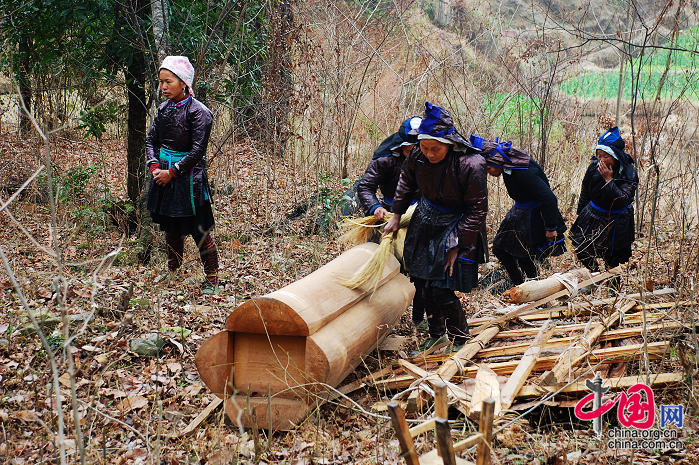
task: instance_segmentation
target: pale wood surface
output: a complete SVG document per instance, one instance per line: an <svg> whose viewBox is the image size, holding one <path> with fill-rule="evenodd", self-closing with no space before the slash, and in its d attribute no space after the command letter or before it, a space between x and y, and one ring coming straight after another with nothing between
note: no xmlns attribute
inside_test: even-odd
<svg viewBox="0 0 699 465"><path fill-rule="evenodd" d="M307 338L305 369L308 378L335 386L357 367L363 357L375 348L398 322L412 300L415 288L406 276L398 274L378 289L373 295L362 300Z"/></svg>
<svg viewBox="0 0 699 465"><path fill-rule="evenodd" d="M511 320L525 315L529 313L533 313L538 307L556 299L569 295L568 290L564 289L534 302L524 304L520 307L496 318L492 318L478 327L471 330L471 334L479 334L486 329L495 325L499 326ZM590 279L579 283L578 287L583 287L603 281L612 277L622 272L623 267L616 267L605 272L597 274Z"/></svg>
<svg viewBox="0 0 699 465"><path fill-rule="evenodd" d="M507 410L512 404L517 394L521 388L526 382L528 377L535 365L543 346L552 334L552 325L550 321L542 327L532 343L523 355L514 371L504 387L501 394L502 409Z"/></svg>
<svg viewBox="0 0 699 465"><path fill-rule="evenodd" d="M457 353L452 355L437 371L438 375L443 379L449 381L459 370L459 363L453 359L458 359L462 365L472 359L500 330L497 326L486 329L462 347Z"/></svg>
<svg viewBox="0 0 699 465"><path fill-rule="evenodd" d="M501 346L485 348L476 354L476 358L482 358L506 355L512 355L523 354L530 344L529 342ZM634 326L632 327L624 328L607 331L598 338L599 341L608 341L640 336L643 330L643 326ZM652 333L667 330L678 329L683 327L682 323L666 322L664 323L652 324L647 326L647 332ZM570 345L575 336L568 336L568 337L549 339L544 345L543 350L559 347L566 347ZM585 328L586 324L576 325L576 329L581 330ZM552 332L559 332L557 327ZM570 328L568 330L564 332L570 332ZM696 325L699 326L699 321ZM536 331L536 328L531 329Z"/></svg>
<svg viewBox="0 0 699 465"><path fill-rule="evenodd" d="M562 354L559 360L548 375L543 378L544 384L551 385L563 383L567 381L573 367L581 361L592 351L592 347L597 341L601 334L616 324L623 313L631 309L636 304L632 301L626 301L620 304L620 309L612 311L612 314L600 322L595 323L587 329L582 337L583 344L576 344L570 347L566 353Z"/></svg>
<svg viewBox="0 0 699 465"><path fill-rule="evenodd" d="M492 399L494 402L494 416L499 416L502 409L501 404L501 387L496 373L486 365L480 365L476 375L472 393L469 411L469 416L476 418L480 416L481 410L483 403L486 399Z"/></svg>
<svg viewBox="0 0 699 465"><path fill-rule="evenodd" d="M307 336L311 335L361 300L369 295L369 291L348 289L337 282L337 277L351 274L362 266L372 255L379 245L372 243L367 243L352 248L333 260L307 276L263 297L257 297L240 305L229 316L226 322L226 328L231 331L264 334ZM379 286L399 274L400 266L397 260L391 256L386 263Z"/></svg>
<svg viewBox="0 0 699 465"><path fill-rule="evenodd" d="M565 289L565 286L556 277L549 277L549 278L527 281L506 291L503 295L504 299L517 304L539 300L552 294ZM591 278L591 273L585 268L580 268L561 274L561 278L577 283Z"/></svg>
<svg viewBox="0 0 699 465"><path fill-rule="evenodd" d="M222 399L233 392L232 382L233 374L234 344L234 334L228 331L221 331L205 341L200 347L195 356L195 362L200 378L209 390Z"/></svg>
<svg viewBox="0 0 699 465"><path fill-rule="evenodd" d="M632 375L634 376L615 377L604 380L604 386L608 386L612 389L626 389L638 383L646 383L646 379L645 375ZM686 376L682 373L659 373L659 374L650 374L651 386L670 384L682 383ZM545 389L541 387L533 385L525 385L519 392L518 397L537 397L550 392L550 389ZM564 388L561 392L567 393L590 392L585 383L585 379L582 379ZM591 379L594 377L592 374L587 378Z"/></svg>

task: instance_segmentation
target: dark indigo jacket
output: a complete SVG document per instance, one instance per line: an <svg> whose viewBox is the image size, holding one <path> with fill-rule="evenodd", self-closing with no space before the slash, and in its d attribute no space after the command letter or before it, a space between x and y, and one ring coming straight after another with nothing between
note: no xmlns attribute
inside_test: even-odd
<svg viewBox="0 0 699 465"><path fill-rule="evenodd" d="M449 151L444 160L436 164L431 164L416 145L406 160L394 195L393 212L400 214L404 214L412 200L412 196L419 190L425 198L434 204L451 209L464 211L457 227L458 243L461 250L459 256L480 260L486 236L485 222L488 208L487 197L486 160L478 153L470 151L465 152Z"/></svg>
<svg viewBox="0 0 699 465"><path fill-rule="evenodd" d="M598 161L594 158L587 170L582 182L581 192L577 209L577 213L580 214L586 205L591 201L600 208L612 211L623 209L632 203L637 189L638 181L638 176L636 170L631 165L625 168L626 173L622 177L618 171L618 165L614 170L611 181L607 183L598 170Z"/></svg>
<svg viewBox="0 0 699 465"><path fill-rule="evenodd" d="M172 150L189 153L171 166L176 177L191 174L193 179L194 199L200 205L207 201L211 194L208 185L207 165L205 156L211 131L213 117L211 112L204 104L193 98L180 107L176 107L168 100L160 105L146 138L146 162L147 166L160 162L159 155L161 146ZM167 169L166 165L160 168Z"/></svg>

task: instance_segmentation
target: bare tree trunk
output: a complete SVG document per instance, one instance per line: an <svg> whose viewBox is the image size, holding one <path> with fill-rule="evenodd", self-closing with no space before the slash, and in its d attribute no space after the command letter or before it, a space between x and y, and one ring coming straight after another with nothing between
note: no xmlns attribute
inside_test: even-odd
<svg viewBox="0 0 699 465"><path fill-rule="evenodd" d="M145 144L147 109L146 102L145 84L146 74L145 57L142 51L134 50L133 58L127 68L128 111L127 118L127 169L128 173L127 184L127 192L129 199L135 207L139 204L139 200L145 174Z"/></svg>
<svg viewBox="0 0 699 465"><path fill-rule="evenodd" d="M621 110L621 103L623 94L624 82L624 72L625 56L623 53L620 58L619 71L618 91L617 96L616 108L615 123L617 127L620 126Z"/></svg>
<svg viewBox="0 0 699 465"><path fill-rule="evenodd" d="M19 68L16 73L16 77L18 82L20 94L26 108L26 114L23 110L19 112L19 129L22 136L27 135L32 130L32 122L28 115L31 111L32 97L32 91L30 79L31 64L29 55L31 47L27 33L23 34L19 44L19 53L22 58Z"/></svg>
<svg viewBox="0 0 699 465"><path fill-rule="evenodd" d="M161 62L169 53L169 46L168 35L169 31L167 17L167 13L164 0L151 0L150 4L151 8L153 33L158 52L158 57Z"/></svg>

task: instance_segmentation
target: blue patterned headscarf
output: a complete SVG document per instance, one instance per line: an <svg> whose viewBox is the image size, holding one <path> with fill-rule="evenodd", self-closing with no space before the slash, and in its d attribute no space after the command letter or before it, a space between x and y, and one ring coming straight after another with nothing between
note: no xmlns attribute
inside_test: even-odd
<svg viewBox="0 0 699 465"><path fill-rule="evenodd" d="M619 162L619 174L626 174L631 171L635 172L634 161L629 154L625 152L625 142L621 137L618 127L613 127L604 133L599 139L594 151L601 150L607 153ZM596 156L592 158L596 160Z"/></svg>
<svg viewBox="0 0 699 465"><path fill-rule="evenodd" d="M487 165L499 168L512 169L527 169L529 166L530 156L524 151L512 146L512 142L499 142L499 138L494 139L496 141L486 140L473 134L470 137L471 144L481 150L481 154L486 160Z"/></svg>
<svg viewBox="0 0 699 465"><path fill-rule="evenodd" d="M415 116L403 121L397 132L384 139L374 152L372 159L373 160L387 156L398 154L400 148L407 145L415 145L417 142L418 129L422 120L420 117Z"/></svg>
<svg viewBox="0 0 699 465"><path fill-rule="evenodd" d="M450 114L447 110L429 102L425 102L425 113L419 128L418 140L429 139L433 139L448 144L453 145L453 150L458 151L480 151L471 145L455 128Z"/></svg>

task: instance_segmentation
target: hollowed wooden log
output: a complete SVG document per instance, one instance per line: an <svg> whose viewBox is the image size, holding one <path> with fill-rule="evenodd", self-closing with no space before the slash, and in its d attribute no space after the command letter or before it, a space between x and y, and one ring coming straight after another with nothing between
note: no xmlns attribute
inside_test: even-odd
<svg viewBox="0 0 699 465"><path fill-rule="evenodd" d="M243 303L230 314L226 321L226 330L205 341L197 353L195 360L202 381L218 396L226 399L226 411L235 423L239 419L245 427L267 428L270 423L269 412L272 411L271 423L275 429L291 429L317 400L316 394L327 389L325 385L336 386L360 363L362 357L370 353L395 325L412 300L414 289L408 278L400 274L398 261L392 257L387 262L378 288L372 295L366 291L349 289L337 283L337 277L350 275L370 258L377 245L368 242L349 250L309 275L279 290ZM268 401L268 391L273 397Z"/></svg>

